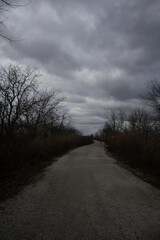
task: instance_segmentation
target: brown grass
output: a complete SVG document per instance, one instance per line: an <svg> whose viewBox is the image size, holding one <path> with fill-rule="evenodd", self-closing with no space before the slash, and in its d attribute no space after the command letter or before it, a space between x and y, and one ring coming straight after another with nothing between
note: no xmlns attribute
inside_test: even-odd
<svg viewBox="0 0 160 240"><path fill-rule="evenodd" d="M8 169L15 169L32 166L43 163L43 162L48 161L53 157L63 153L73 148L92 143L92 139L90 137L76 136L56 135L58 136L42 137L37 137L32 139L30 138L16 137L11 140L1 143L0 150L0 162L1 170Z"/></svg>
<svg viewBox="0 0 160 240"><path fill-rule="evenodd" d="M0 201L4 200L13 196L22 190L24 186L39 179L43 176L43 169L54 161L55 161L55 157L61 155L70 150L74 148L93 143L92 137L57 135L43 138L39 137L31 139L30 137L16 137L12 140L6 141L1 142L0 149Z"/></svg>
<svg viewBox="0 0 160 240"><path fill-rule="evenodd" d="M136 175L141 178L145 181L149 182L158 187L160 187L160 147L159 149L160 144L160 140L159 138L152 135L144 136L145 135L140 135L133 133L129 132L131 133L120 133L116 135L110 139L107 140L108 149L116 158L121 166L126 168L133 172Z"/></svg>

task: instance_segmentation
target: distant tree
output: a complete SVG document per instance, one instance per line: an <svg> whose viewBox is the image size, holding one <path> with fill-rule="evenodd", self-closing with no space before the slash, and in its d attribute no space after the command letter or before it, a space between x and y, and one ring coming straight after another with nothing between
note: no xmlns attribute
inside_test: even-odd
<svg viewBox="0 0 160 240"><path fill-rule="evenodd" d="M50 133L57 128L63 128L64 122L66 120L65 116L65 112L62 112L62 108L65 97L63 96L62 95L60 91L53 89L49 91L47 90L39 92L39 93L36 99L36 103L27 111L25 113L25 120L27 127L31 126L33 130L33 134L35 135L39 132L38 131L42 132L46 134Z"/></svg>
<svg viewBox="0 0 160 240"><path fill-rule="evenodd" d="M131 112L128 117L128 121L129 127L128 125L129 131L130 131L141 134L146 134L150 132L151 132L152 128L152 123L150 114L144 109L142 108L138 108L136 109L132 112Z"/></svg>
<svg viewBox="0 0 160 240"><path fill-rule="evenodd" d="M121 132L123 131L125 126L124 125L126 119L125 112L123 110L119 109L118 111L114 111L114 110L109 111L106 115L106 119L105 128L109 131L113 133Z"/></svg>
<svg viewBox="0 0 160 240"><path fill-rule="evenodd" d="M148 82L146 89L146 93L144 97L148 102L148 103L154 110L159 116L160 118L160 80L159 82L156 78L155 80L152 80Z"/></svg>

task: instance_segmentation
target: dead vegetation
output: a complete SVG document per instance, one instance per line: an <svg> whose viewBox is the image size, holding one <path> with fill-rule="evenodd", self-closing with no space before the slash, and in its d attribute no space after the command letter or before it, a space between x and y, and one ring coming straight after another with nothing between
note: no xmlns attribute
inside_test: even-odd
<svg viewBox="0 0 160 240"><path fill-rule="evenodd" d="M142 177L146 181L150 182L157 186L160 186L160 121L160 82L157 80L152 80L147 84L146 92L144 97L145 101L145 106L151 107L148 112L145 108L138 108L129 113L126 113L122 111L110 111L106 116L106 122L103 128L99 131L98 135L103 138L107 146L108 150L114 154L117 158L120 164L129 168L137 175Z"/></svg>
<svg viewBox="0 0 160 240"><path fill-rule="evenodd" d="M61 92L54 89L46 90L40 90L38 81L39 73L34 70L10 64L8 67L0 69L0 169L1 177L6 172L10 172L25 169L28 171L32 168L36 167L42 163L50 161L53 157L63 153L73 148L87 144L92 143L92 139L89 137L84 137L72 126L70 117L64 106L65 97L61 93Z"/></svg>

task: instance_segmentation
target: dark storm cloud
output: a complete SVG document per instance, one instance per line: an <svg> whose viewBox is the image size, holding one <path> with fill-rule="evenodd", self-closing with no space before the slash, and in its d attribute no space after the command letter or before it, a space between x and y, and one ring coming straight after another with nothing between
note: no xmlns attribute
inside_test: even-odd
<svg viewBox="0 0 160 240"><path fill-rule="evenodd" d="M150 79L160 76L160 53L159 49L160 37L160 4L159 0L130 0L118 0L114 1L110 0L103 0L99 1L95 0L48 0L44 1L40 0L31 2L27 7L16 9L9 20L7 20L8 28L19 38L25 40L9 45L1 40L1 46L0 51L2 64L10 60L33 66L37 66L44 74L43 79L47 86L61 88L68 97L68 104L77 125L84 129L88 129L88 124L94 125L93 130L104 121L104 112L112 108L117 109L121 107L127 110L140 104L140 98L144 91L145 82Z"/></svg>
<svg viewBox="0 0 160 240"><path fill-rule="evenodd" d="M137 89L137 86L132 86L132 85L128 80L128 82L123 80L119 80L112 84L107 82L103 82L102 85L103 89L104 88L108 95L109 95L118 100L125 100L133 98L140 98L140 93Z"/></svg>

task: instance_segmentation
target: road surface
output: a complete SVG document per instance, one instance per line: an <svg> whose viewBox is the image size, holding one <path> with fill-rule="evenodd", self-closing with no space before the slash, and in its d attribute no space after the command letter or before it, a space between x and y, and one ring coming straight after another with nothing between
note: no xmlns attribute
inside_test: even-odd
<svg viewBox="0 0 160 240"><path fill-rule="evenodd" d="M117 165L116 160L106 155L103 145L96 141L94 144L78 148L70 152L46 169L44 177L38 182L34 183L27 187L19 194L15 197L0 204L0 239L3 240L60 240L96 240L100 239L109 240L160 240L160 191L136 177L133 174Z"/></svg>

